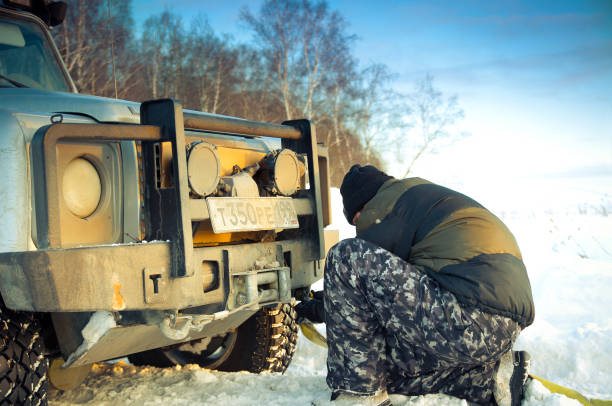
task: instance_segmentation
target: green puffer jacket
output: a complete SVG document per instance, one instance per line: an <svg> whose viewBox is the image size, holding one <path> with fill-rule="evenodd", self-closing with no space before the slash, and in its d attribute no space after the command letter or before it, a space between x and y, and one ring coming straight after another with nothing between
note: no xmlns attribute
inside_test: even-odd
<svg viewBox="0 0 612 406"><path fill-rule="evenodd" d="M476 306L485 311L510 317L524 327L530 325L534 318L534 307L530 284L518 245L510 231L497 217L471 198L454 191L419 178L409 178L403 180L391 179L384 183L374 197L364 206L356 223L358 237L376 244L397 255L435 279L443 288L455 294L462 303Z"/></svg>

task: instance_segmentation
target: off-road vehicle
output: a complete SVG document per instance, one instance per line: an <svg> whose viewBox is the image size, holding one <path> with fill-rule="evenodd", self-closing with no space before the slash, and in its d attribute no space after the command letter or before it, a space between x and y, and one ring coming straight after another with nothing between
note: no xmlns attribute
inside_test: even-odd
<svg viewBox="0 0 612 406"><path fill-rule="evenodd" d="M0 403L44 403L49 382L62 389L73 387L87 374L92 363L127 356L132 363L165 366L188 363L230 371L285 371L295 349L297 327L292 302L321 276L325 249L324 227L330 220L326 149L316 142L314 126L306 119L271 124L184 110L179 101L168 99L137 103L78 94L50 35L48 26L61 23L66 4L46 0L2 0L0 7L0 292Z"/></svg>

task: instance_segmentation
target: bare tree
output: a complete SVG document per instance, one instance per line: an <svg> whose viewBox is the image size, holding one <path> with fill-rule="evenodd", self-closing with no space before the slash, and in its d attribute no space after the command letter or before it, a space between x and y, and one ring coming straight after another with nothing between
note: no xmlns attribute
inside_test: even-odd
<svg viewBox="0 0 612 406"><path fill-rule="evenodd" d="M417 161L426 153L435 152L436 148L453 142L466 134L452 127L464 117L464 111L459 105L457 95L446 96L433 85L433 78L432 74L427 74L423 79L417 82L414 91L405 96L406 103L411 112L410 119L413 125L412 130L397 135L394 142L396 149L398 161L407 163L403 177L408 176Z"/></svg>
<svg viewBox="0 0 612 406"><path fill-rule="evenodd" d="M265 59L260 52L246 45L242 45L237 48L237 56L236 69L233 71L236 76L236 84L232 99L233 111L226 114L232 114L249 119L260 121L280 122L286 119L286 113L283 105L278 102L277 94L273 91L275 80L273 75L266 69L267 65Z"/></svg>
<svg viewBox="0 0 612 406"><path fill-rule="evenodd" d="M262 52L276 78L276 85L280 94L280 99L284 106L286 117L290 120L294 115L294 109L291 90L294 86L296 73L295 66L299 54L296 54L296 49L299 49L300 31L297 21L300 4L298 1L268 0L262 6L257 17L247 9L242 10L241 17L254 32L262 47Z"/></svg>
<svg viewBox="0 0 612 406"><path fill-rule="evenodd" d="M162 14L157 16L151 16L145 21L144 30L142 37L142 44L141 51L142 59L147 61L146 66L145 73L146 83L151 85L150 92L150 97L154 98L158 98L163 92L160 84L162 80L162 72L165 58L168 51L165 44L167 40L167 21L166 11Z"/></svg>
<svg viewBox="0 0 612 406"><path fill-rule="evenodd" d="M290 119L298 115L317 121L317 110L325 100L319 89L338 57L347 57L350 43L355 37L345 34L346 23L338 13L330 11L326 1L294 0L266 0L256 16L247 9L243 9L241 16L243 20L253 31L276 82L276 87L285 110L286 117Z"/></svg>
<svg viewBox="0 0 612 406"><path fill-rule="evenodd" d="M189 49L189 61L188 66L191 68L192 82L195 86L197 95L197 103L202 111L216 113L219 105L221 85L226 73L226 70L232 66L229 62L225 63L227 58L224 52L223 45L221 41L214 33L208 22L203 16L200 16L193 20L191 30L188 37Z"/></svg>
<svg viewBox="0 0 612 406"><path fill-rule="evenodd" d="M130 11L131 1L113 2L106 0L69 0L66 19L60 28L53 32L61 54L80 92L106 96L115 96L126 97L131 89L134 76L138 73L139 69L135 59L127 57L132 53L132 37L131 28L133 24Z"/></svg>
<svg viewBox="0 0 612 406"><path fill-rule="evenodd" d="M345 33L346 23L340 13L330 11L325 1L314 3L302 1L301 18L304 22L303 31L302 55L298 66L302 68L302 75L303 79L302 85L301 112L307 118L312 119L317 114L324 103L325 97L322 93L320 86L338 75L338 69L341 67L348 71L352 70L349 64L354 62L350 48L357 37Z"/></svg>
<svg viewBox="0 0 612 406"><path fill-rule="evenodd" d="M351 40L336 42L336 51L324 57L326 74L321 78L321 101L317 110L319 130L318 132L319 140L324 142L330 150L330 154L334 156L335 161L331 172L339 171L343 173L354 159L353 151L358 148L347 146L351 137L348 133L347 123L353 120L354 110L353 101L358 94L357 83L358 72L356 72L357 62L350 52ZM335 24L336 28L329 31L333 31L339 28L339 24ZM360 147L358 139L356 143Z"/></svg>
<svg viewBox="0 0 612 406"><path fill-rule="evenodd" d="M409 107L400 103L398 94L391 89L390 85L395 77L389 70L387 66L382 64L371 64L360 73L360 90L356 101L355 122L356 132L359 136L363 146L365 158L367 163L380 152L384 151L390 147L389 140L393 138L393 134L410 127L404 118L411 112Z"/></svg>

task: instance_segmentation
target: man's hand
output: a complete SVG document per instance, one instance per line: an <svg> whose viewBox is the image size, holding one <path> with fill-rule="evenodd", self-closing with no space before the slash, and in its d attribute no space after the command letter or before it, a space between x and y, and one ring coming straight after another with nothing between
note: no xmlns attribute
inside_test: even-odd
<svg viewBox="0 0 612 406"><path fill-rule="evenodd" d="M295 309L297 313L298 317L298 324L300 321L300 319L307 319L314 323L325 323L325 313L323 299L323 291L319 291L317 292L311 292L310 297L304 298L301 302L296 305Z"/></svg>

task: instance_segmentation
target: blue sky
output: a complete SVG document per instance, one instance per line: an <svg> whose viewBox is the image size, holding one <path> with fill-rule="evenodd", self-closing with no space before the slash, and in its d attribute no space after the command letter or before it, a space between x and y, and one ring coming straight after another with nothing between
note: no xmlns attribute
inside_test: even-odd
<svg viewBox="0 0 612 406"><path fill-rule="evenodd" d="M467 117L462 126L473 135L452 148L453 153L477 152L482 162L505 168L505 173L612 172L612 1L382 1L333 0L329 2L331 9L339 11L348 22L348 32L359 36L353 50L361 63L382 62L398 75L394 88L400 91L411 89L415 80L429 73L433 74L437 87L447 94L457 94ZM229 33L239 42L249 42L252 34L239 23L239 9L245 5L256 12L261 0L220 2L205 0L134 0L134 17L139 26L151 14L167 6L187 22L198 13L206 14L211 25L217 33Z"/></svg>

